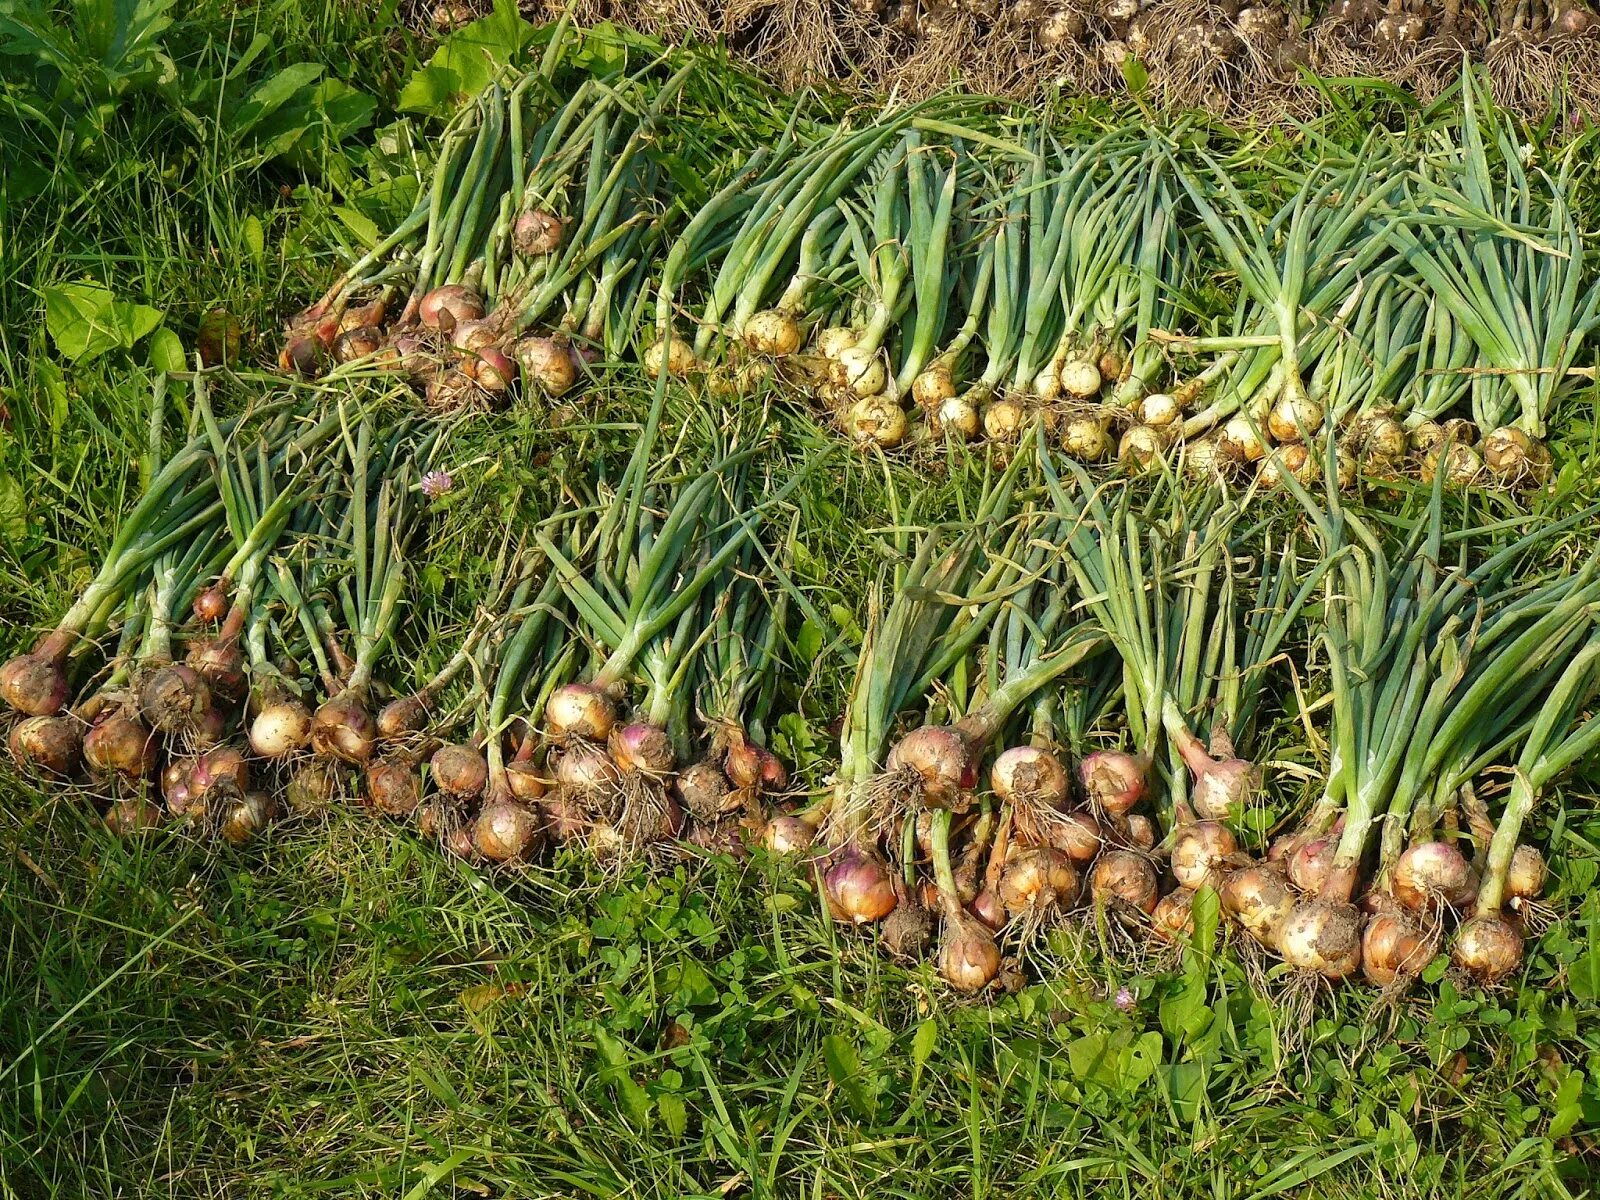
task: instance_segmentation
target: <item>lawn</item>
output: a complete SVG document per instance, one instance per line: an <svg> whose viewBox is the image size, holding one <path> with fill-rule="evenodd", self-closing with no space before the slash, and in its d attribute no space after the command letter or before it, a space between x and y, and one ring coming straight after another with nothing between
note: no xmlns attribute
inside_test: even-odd
<svg viewBox="0 0 1600 1200"><path fill-rule="evenodd" d="M85 794L35 785L4 765L0 778L0 1196L574 1196L929 1197L1586 1196L1600 1173L1600 828L1591 779L1569 780L1536 821L1556 869L1555 920L1513 985L1485 992L1438 972L1399 998L1358 986L1303 995L1247 953L1106 955L1093 922L1063 926L1028 952L1027 983L976 1001L956 1001L931 965L895 966L866 935L827 922L804 869L761 852L745 860L687 852L605 871L572 851L535 866L491 870L445 857L410 829L353 809L285 822L241 849L172 829L124 840L107 833ZM249 366L220 388L227 403L291 386L269 374L283 320L327 285L373 153L405 155L396 120L404 86L433 50L393 3L86 3L46 88L20 76L0 82L0 655L9 655L68 606L137 493L153 393L187 403L181 370L206 312L224 307L241 321ZM434 665L486 586L504 531L544 511L566 465L627 446L649 402L649 387L625 374L587 400L589 418L573 427L528 408L469 423L452 448L461 486L427 534L425 590L404 656ZM859 604L875 549L854 536L925 463L895 468L840 451L808 486L804 549L816 595L848 612ZM806 682L807 712L836 712L848 680L831 666ZM1600 458L1575 420L1560 445L1589 481ZM71 297L97 314L77 343L59 304ZM108 39L91 16L136 11L128 38ZM0 0L0 68L23 35ZM795 438L820 442L821 428L789 414ZM933 478L929 504L954 503L954 486ZM801 725L821 745L829 735L820 718ZM815 785L826 766L798 764Z"/></svg>

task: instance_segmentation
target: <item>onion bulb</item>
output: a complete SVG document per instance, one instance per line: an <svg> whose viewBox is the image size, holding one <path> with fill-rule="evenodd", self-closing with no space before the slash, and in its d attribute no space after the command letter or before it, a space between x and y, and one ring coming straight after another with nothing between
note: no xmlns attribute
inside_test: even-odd
<svg viewBox="0 0 1600 1200"><path fill-rule="evenodd" d="M29 717L14 726L8 736L8 744L12 758L20 768L61 776L69 775L77 766L82 749L83 735L81 725L75 717L63 715Z"/></svg>
<svg viewBox="0 0 1600 1200"><path fill-rule="evenodd" d="M339 770L329 763L315 760L302 763L290 778L285 790L285 795L291 810L299 814L309 814L323 810L341 792L342 782Z"/></svg>
<svg viewBox="0 0 1600 1200"><path fill-rule="evenodd" d="M593 796L607 793L622 783L622 773L603 749L590 743L580 741L569 746L557 761L555 773L557 781L577 796Z"/></svg>
<svg viewBox="0 0 1600 1200"><path fill-rule="evenodd" d="M935 365L919 373L913 380L911 390L914 401L928 412L936 411L943 402L956 396L956 389L953 375L947 366Z"/></svg>
<svg viewBox="0 0 1600 1200"><path fill-rule="evenodd" d="M858 397L875 396L883 392L887 384L887 372L881 356L876 351L857 345L842 350L830 369L830 378L836 386L847 389Z"/></svg>
<svg viewBox="0 0 1600 1200"><path fill-rule="evenodd" d="M1295 906L1279 928L1278 951L1291 965L1316 972L1331 980L1345 979L1360 966L1361 952L1362 915L1354 906L1312 899Z"/></svg>
<svg viewBox="0 0 1600 1200"><path fill-rule="evenodd" d="M736 806L740 801L739 795L731 787L728 779L714 761L702 760L689 766L674 780L677 794L692 817L699 823L715 822L722 815L731 795Z"/></svg>
<svg viewBox="0 0 1600 1200"><path fill-rule="evenodd" d="M551 398L563 396L573 388L579 379L579 365L569 345L550 337L530 336L521 339L514 344L513 353L523 380Z"/></svg>
<svg viewBox="0 0 1600 1200"><path fill-rule="evenodd" d="M1183 415L1181 407L1172 395L1165 393L1151 393L1143 398L1138 405L1138 419L1142 424L1155 428L1165 429L1180 421Z"/></svg>
<svg viewBox="0 0 1600 1200"><path fill-rule="evenodd" d="M932 424L936 432L965 441L973 441L982 430L982 417L968 396L951 394L936 401L929 409Z"/></svg>
<svg viewBox="0 0 1600 1200"><path fill-rule="evenodd" d="M1492 984L1500 982L1521 967L1524 951L1523 939L1510 924L1499 915L1475 916L1463 924L1458 931L1452 950L1452 959L1456 965L1481 982Z"/></svg>
<svg viewBox="0 0 1600 1200"><path fill-rule="evenodd" d="M378 740L375 722L358 695L347 690L322 704L313 717L311 739L313 752L324 758L334 758L357 765L364 765L373 755Z"/></svg>
<svg viewBox="0 0 1600 1200"><path fill-rule="evenodd" d="M542 773L534 763L522 759L507 764L504 775L505 784L513 798L530 803L543 797L547 790L547 783Z"/></svg>
<svg viewBox="0 0 1600 1200"><path fill-rule="evenodd" d="M1076 901L1079 888L1078 876L1067 856L1056 850L1045 847L1026 847L1013 856L1002 871L998 883L998 893L1007 913L1013 917L1042 912L1055 907L1068 908Z"/></svg>
<svg viewBox="0 0 1600 1200"><path fill-rule="evenodd" d="M1137 853L1125 850L1111 850L1101 855L1095 863L1090 876L1091 891L1097 903L1103 905L1115 903L1129 906L1148 913L1153 912L1159 898L1159 882L1156 871L1148 859Z"/></svg>
<svg viewBox="0 0 1600 1200"><path fill-rule="evenodd" d="M741 736L726 751L723 764L729 781L739 788L773 791L780 791L788 786L788 772L779 758L764 747L746 740Z"/></svg>
<svg viewBox="0 0 1600 1200"><path fill-rule="evenodd" d="M382 814L392 817L405 817L417 811L421 803L420 779L412 763L403 757L378 759L368 764L365 773L365 792L367 801Z"/></svg>
<svg viewBox="0 0 1600 1200"><path fill-rule="evenodd" d="M785 357L798 351L803 341L803 333L800 326L793 316L780 309L770 309L755 313L748 319L743 330L744 343L755 353L775 357Z"/></svg>
<svg viewBox="0 0 1600 1200"><path fill-rule="evenodd" d="M1227 826L1213 820L1200 820L1182 827L1177 833L1172 844L1170 863L1173 874L1180 886L1191 890L1206 886L1217 886L1228 859L1237 852L1237 841Z"/></svg>
<svg viewBox="0 0 1600 1200"><path fill-rule="evenodd" d="M161 809L142 797L133 797L118 800L112 803L105 817L105 825L110 832L119 836L127 836L160 827L164 819Z"/></svg>
<svg viewBox="0 0 1600 1200"><path fill-rule="evenodd" d="M1299 841L1288 856L1287 871L1289 879L1302 891L1315 895L1320 891L1330 872L1337 847L1337 839L1332 836L1321 836Z"/></svg>
<svg viewBox="0 0 1600 1200"><path fill-rule="evenodd" d="M1063 364L1060 370L1060 381L1062 389L1068 394L1079 399L1088 399L1098 393L1103 383L1103 378L1096 362L1087 358L1070 360Z"/></svg>
<svg viewBox="0 0 1600 1200"><path fill-rule="evenodd" d="M646 723L635 722L627 725L615 727L608 736L608 746L613 760L623 771L635 771L654 776L663 776L671 771L675 765L675 756L671 740L665 730Z"/></svg>
<svg viewBox="0 0 1600 1200"><path fill-rule="evenodd" d="M961 911L954 911L947 917L938 957L938 967L941 975L952 988L964 994L974 994L988 987L999 974L1001 956L993 935L981 922Z"/></svg>
<svg viewBox="0 0 1600 1200"><path fill-rule="evenodd" d="M127 708L119 708L116 712L90 729L81 742L83 758L91 771L103 775L115 775L130 779L144 778L154 769L158 747L156 740L147 726Z"/></svg>
<svg viewBox="0 0 1600 1200"><path fill-rule="evenodd" d="M270 822L274 814L274 806L271 798L266 792L252 791L236 798L223 810L219 824L219 831L224 839L234 845L242 845L261 833Z"/></svg>
<svg viewBox="0 0 1600 1200"><path fill-rule="evenodd" d="M1139 849L1152 850L1157 842L1156 830L1153 822L1149 817L1142 814L1131 814L1126 817L1126 843Z"/></svg>
<svg viewBox="0 0 1600 1200"><path fill-rule="evenodd" d="M210 687L193 667L185 663L174 663L160 667L146 675L139 685L139 707L144 717L155 729L168 734L190 733L211 705Z"/></svg>
<svg viewBox="0 0 1600 1200"><path fill-rule="evenodd" d="M881 938L886 950L897 960L908 963L919 961L926 953L934 932L933 920L929 910L915 899L909 897L897 905L882 921Z"/></svg>
<svg viewBox="0 0 1600 1200"><path fill-rule="evenodd" d="M1219 889L1220 906L1255 940L1271 949L1276 949L1279 928L1295 906L1295 898L1282 874L1266 866L1250 865L1234 871L1223 880Z"/></svg>
<svg viewBox="0 0 1600 1200"><path fill-rule="evenodd" d="M1435 938L1423 932L1404 914L1393 911L1381 911L1369 918L1363 933L1361 957L1363 972L1369 981L1380 987L1389 987L1401 978L1415 976L1435 957L1438 948Z"/></svg>
<svg viewBox="0 0 1600 1200"><path fill-rule="evenodd" d="M1536 899L1542 895L1547 879L1548 871L1544 856L1535 846L1524 844L1516 846L1508 867L1503 892L1509 899Z"/></svg>
<svg viewBox="0 0 1600 1200"><path fill-rule="evenodd" d="M1241 414L1229 419L1225 424L1219 438L1222 449L1238 460L1246 462L1257 462L1265 456L1268 447L1256 425L1247 417Z"/></svg>
<svg viewBox="0 0 1600 1200"><path fill-rule="evenodd" d="M910 425L905 413L893 399L883 395L865 395L850 405L843 416L844 429L850 440L860 446L875 445L885 448L893 448L903 441Z"/></svg>
<svg viewBox="0 0 1600 1200"><path fill-rule="evenodd" d="M1124 815L1135 806L1144 795L1147 784L1147 766L1141 757L1119 751L1096 751L1083 758L1078 765L1079 780L1092 807L1115 816Z"/></svg>
<svg viewBox="0 0 1600 1200"><path fill-rule="evenodd" d="M699 366L692 344L671 333L666 339L656 341L646 348L642 359L649 378L656 379L664 372L671 377L685 377Z"/></svg>
<svg viewBox="0 0 1600 1200"><path fill-rule="evenodd" d="M1070 798L1070 773L1060 757L1049 749L1032 746L1021 746L1008 749L998 755L991 766L989 777L991 789L1003 802L1028 805L1053 811L1064 809Z"/></svg>
<svg viewBox="0 0 1600 1200"><path fill-rule="evenodd" d="M817 347L820 354L831 363L838 361L843 352L856 346L859 340L859 335L856 330L846 327L828 327L818 335Z"/></svg>
<svg viewBox="0 0 1600 1200"><path fill-rule="evenodd" d="M1110 454L1111 442L1106 423L1102 418L1091 416L1078 416L1068 420L1063 428L1060 441L1062 449L1069 456L1082 462L1101 462Z"/></svg>
<svg viewBox="0 0 1600 1200"><path fill-rule="evenodd" d="M920 798L929 808L949 808L958 803L962 794L976 786L978 763L970 744L960 731L952 727L924 725L910 732L898 741L888 754L887 767L892 772L909 771L917 777Z"/></svg>
<svg viewBox="0 0 1600 1200"><path fill-rule="evenodd" d="M500 863L525 860L537 849L542 832L537 812L517 800L504 799L487 804L480 813L473 827L473 840L477 852L490 861Z"/></svg>
<svg viewBox="0 0 1600 1200"><path fill-rule="evenodd" d="M999 932L1005 927L1007 920L1005 904L996 890L986 888L977 894L969 907L971 914L992 931Z"/></svg>
<svg viewBox="0 0 1600 1200"><path fill-rule="evenodd" d="M305 749L309 745L313 718L310 710L297 699L287 696L275 696L264 703L251 722L248 737L253 751L262 757L272 759L282 758Z"/></svg>
<svg viewBox="0 0 1600 1200"><path fill-rule="evenodd" d="M482 299L475 291L462 285L449 284L434 289L423 296L418 309L418 317L424 327L449 333L460 323L479 320L485 316L486 310Z"/></svg>
<svg viewBox="0 0 1600 1200"><path fill-rule="evenodd" d="M1322 405L1298 389L1294 394L1284 395L1274 405L1267 415L1267 429L1275 440L1285 443L1299 443L1322 427L1325 413Z"/></svg>
<svg viewBox="0 0 1600 1200"><path fill-rule="evenodd" d="M519 214L513 226L512 235L513 244L518 253L525 256L548 255L561 247L563 239L565 224L560 218L542 209L535 208Z"/></svg>
<svg viewBox="0 0 1600 1200"><path fill-rule="evenodd" d="M592 685L577 683L560 686L551 693L545 707L545 721L548 735L559 744L576 737L599 742L608 737L616 723L617 715L614 703L606 692Z"/></svg>
<svg viewBox="0 0 1600 1200"><path fill-rule="evenodd" d="M994 400L985 407L982 414L984 434L990 440L1003 443L1017 441L1026 418L1026 410L1020 400L1013 397L1003 397Z"/></svg>
<svg viewBox="0 0 1600 1200"><path fill-rule="evenodd" d="M835 921L859 925L882 920L896 907L897 897L887 866L872 852L848 844L834 851L822 864L823 891L830 914Z"/></svg>
<svg viewBox="0 0 1600 1200"><path fill-rule="evenodd" d="M784 815L776 817L768 822L763 833L763 844L774 853L785 855L803 853L810 849L814 841L816 831L813 825L802 817Z"/></svg>
<svg viewBox="0 0 1600 1200"><path fill-rule="evenodd" d="M1144 468L1152 466L1160 460L1165 449L1165 440L1157 430L1145 425L1135 425L1126 430L1121 437L1118 448L1118 460L1127 467Z"/></svg>
<svg viewBox="0 0 1600 1200"><path fill-rule="evenodd" d="M1167 942L1184 942L1194 935L1193 904L1195 893L1188 889L1180 888L1159 899L1151 915L1153 932L1161 940Z"/></svg>
<svg viewBox="0 0 1600 1200"><path fill-rule="evenodd" d="M1412 912L1437 912L1440 906L1458 903L1471 881L1470 866L1462 854L1451 843L1432 841L1411 845L1400 856L1391 875L1391 893L1403 907Z"/></svg>
<svg viewBox="0 0 1600 1200"><path fill-rule="evenodd" d="M1081 868L1087 867L1099 853L1102 842L1102 830L1100 824L1089 812L1072 812L1048 823L1042 831L1049 845L1067 856L1072 863Z"/></svg>

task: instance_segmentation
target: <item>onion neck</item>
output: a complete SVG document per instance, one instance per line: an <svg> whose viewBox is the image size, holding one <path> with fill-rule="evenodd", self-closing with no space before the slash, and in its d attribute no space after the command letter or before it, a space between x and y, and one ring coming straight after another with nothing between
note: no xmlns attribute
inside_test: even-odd
<svg viewBox="0 0 1600 1200"><path fill-rule="evenodd" d="M950 857L949 837L953 814L949 809L939 809L932 812L932 860L941 904L947 919L958 919L961 913L960 901Z"/></svg>

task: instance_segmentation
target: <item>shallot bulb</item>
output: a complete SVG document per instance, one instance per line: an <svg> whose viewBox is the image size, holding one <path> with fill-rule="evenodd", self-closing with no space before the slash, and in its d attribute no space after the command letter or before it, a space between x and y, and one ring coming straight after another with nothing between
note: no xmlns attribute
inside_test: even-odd
<svg viewBox="0 0 1600 1200"><path fill-rule="evenodd" d="M896 907L897 897L887 866L872 852L848 845L834 851L822 864L822 884L828 910L835 921L860 925L882 920Z"/></svg>
<svg viewBox="0 0 1600 1200"><path fill-rule="evenodd" d="M1147 784L1147 765L1141 757L1118 751L1095 751L1080 761L1078 770L1079 780L1092 807L1113 815L1124 815L1135 806L1144 795Z"/></svg>
<svg viewBox="0 0 1600 1200"><path fill-rule="evenodd" d="M343 784L339 770L331 764L318 760L304 762L290 778L285 790L285 795L291 810L299 814L309 814L324 810L341 791Z"/></svg>
<svg viewBox="0 0 1600 1200"><path fill-rule="evenodd" d="M864 448L875 446L887 449L894 448L903 442L909 430L909 421L904 411L896 401L884 395L868 394L850 404L842 418L845 433L853 443Z"/></svg>
<svg viewBox="0 0 1600 1200"><path fill-rule="evenodd" d="M909 772L915 776L921 800L931 808L949 808L958 803L961 794L973 788L977 781L977 760L969 743L960 731L952 727L924 725L910 732L890 750L887 765L891 772Z"/></svg>
<svg viewBox="0 0 1600 1200"><path fill-rule="evenodd" d="M365 774L365 791L368 802L382 814L392 817L405 817L417 811L421 804L421 786L419 777L412 763L405 758L386 758L373 761L367 766Z"/></svg>
<svg viewBox="0 0 1600 1200"><path fill-rule="evenodd" d="M763 843L770 850L779 854L794 854L803 853L810 849L815 839L816 829L811 823L802 818L794 816L779 816L768 822L763 834Z"/></svg>
<svg viewBox="0 0 1600 1200"><path fill-rule="evenodd" d="M1180 888L1159 899L1151 915L1153 932L1160 940L1168 942L1185 942L1194 934L1193 904L1195 893L1188 889Z"/></svg>
<svg viewBox="0 0 1600 1200"><path fill-rule="evenodd" d="M325 758L334 758L356 765L363 765L372 758L377 744L377 732L374 720L358 693L348 690L326 701L318 708L312 720L311 745L314 753Z"/></svg>
<svg viewBox="0 0 1600 1200"><path fill-rule="evenodd" d="M480 320L486 315L486 309L483 300L475 291L462 285L449 284L431 290L421 298L417 316L424 327L449 333L460 323Z"/></svg>
<svg viewBox="0 0 1600 1200"><path fill-rule="evenodd" d="M1007 749L995 758L990 770L990 786L996 796L1004 802L1050 812L1062 810L1070 798L1070 773L1060 757L1049 749L1032 746L1020 746Z"/></svg>
<svg viewBox="0 0 1600 1200"><path fill-rule="evenodd" d="M90 770L100 775L115 775L130 779L142 778L154 771L158 745L149 728L127 708L120 709L89 730L82 740L83 757Z"/></svg>
<svg viewBox="0 0 1600 1200"><path fill-rule="evenodd" d="M476 851L489 861L502 863L525 860L536 850L541 839L542 829L537 813L530 807L518 801L507 799L493 802L483 808L474 824L473 837Z"/></svg>
<svg viewBox="0 0 1600 1200"><path fill-rule="evenodd" d="M1028 411L1016 397L999 397L982 409L983 433L989 440L1005 444L1017 441L1026 422Z"/></svg>

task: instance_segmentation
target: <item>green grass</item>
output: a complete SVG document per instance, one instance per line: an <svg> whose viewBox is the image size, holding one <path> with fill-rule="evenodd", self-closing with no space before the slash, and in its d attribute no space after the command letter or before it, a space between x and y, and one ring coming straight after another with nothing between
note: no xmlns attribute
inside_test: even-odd
<svg viewBox="0 0 1600 1200"><path fill-rule="evenodd" d="M1179 965L1102 953L1093 928L1064 928L1031 956L1028 987L983 1003L955 1003L930 969L889 965L868 937L837 930L819 917L808 880L778 863L682 860L605 879L576 859L518 873L488 873L445 859L409 832L354 812L282 826L249 851L226 851L175 832L122 842L103 833L85 796L35 789L0 768L0 1196L685 1196L936 1197L1562 1196L1592 1193L1600 1128L1600 827L1587 786L1571 787L1539 831L1555 848L1560 914L1519 986L1485 997L1436 980L1396 1003L1357 988L1304 1003L1230 953ZM43 169L44 187L0 202L0 652L65 608L134 490L153 374L144 347L63 365L43 328L39 289L91 275L121 297L156 307L187 344L207 307L229 306L269 358L278 321L318 290L331 262L304 249L330 244L340 168L238 167L211 126L193 127L157 94L117 107L87 150L62 157L20 135ZM639 399L624 383L589 409L622 429L550 431L534 411L473 425L458 444L464 484L432 529L404 658L423 676L481 595L505 521L541 511L563 466L626 436ZM314 60L378 99L380 125L420 50L385 11L307 0L236 6L212 1L187 7L166 40L185 72L203 72L264 33L268 65ZM884 547L852 527L884 512L894 475L840 455L808 494L803 568L819 605L853 608ZM800 695L818 740L841 695L838 671L825 671ZM939 485L927 503L953 507L958 488Z"/></svg>

